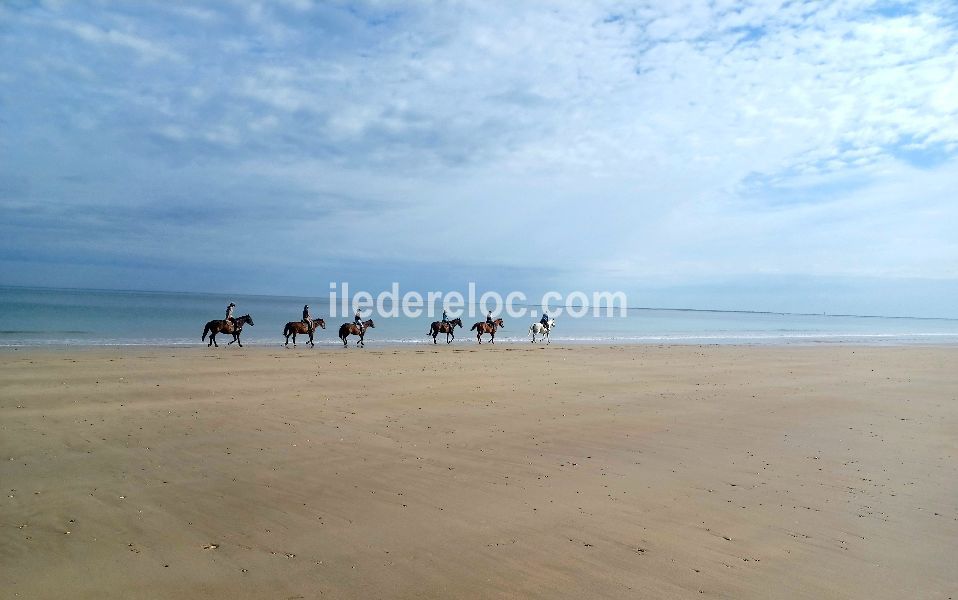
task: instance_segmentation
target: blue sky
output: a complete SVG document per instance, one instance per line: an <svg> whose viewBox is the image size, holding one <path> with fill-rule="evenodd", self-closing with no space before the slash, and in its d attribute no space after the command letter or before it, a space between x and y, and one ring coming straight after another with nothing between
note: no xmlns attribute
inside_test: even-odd
<svg viewBox="0 0 958 600"><path fill-rule="evenodd" d="M395 281L421 290L463 288L468 280L498 290L623 289L635 305L958 316L958 6L953 2L562 2L286 2L7 2L0 11L0 284L323 295L332 279L378 290Z"/></svg>

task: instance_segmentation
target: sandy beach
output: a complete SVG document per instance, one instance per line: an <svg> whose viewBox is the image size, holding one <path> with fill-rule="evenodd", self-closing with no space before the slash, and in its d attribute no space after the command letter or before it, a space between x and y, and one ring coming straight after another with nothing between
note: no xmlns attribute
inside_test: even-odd
<svg viewBox="0 0 958 600"><path fill-rule="evenodd" d="M13 350L0 353L0 474L4 504L0 521L0 597L23 598L953 598L958 585L958 348L908 347L492 347L458 342L453 347L296 350L245 348Z"/></svg>

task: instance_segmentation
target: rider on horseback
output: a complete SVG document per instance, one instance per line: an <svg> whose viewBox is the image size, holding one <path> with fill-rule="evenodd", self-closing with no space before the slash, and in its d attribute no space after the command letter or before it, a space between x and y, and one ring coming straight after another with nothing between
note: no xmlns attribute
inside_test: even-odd
<svg viewBox="0 0 958 600"><path fill-rule="evenodd" d="M490 311L488 311L486 319L486 323L491 325L494 324L492 313L491 309Z"/></svg>
<svg viewBox="0 0 958 600"><path fill-rule="evenodd" d="M361 318L361 314L360 310L357 310L354 316L354 323L359 329L361 334L364 330L363 322Z"/></svg>
<svg viewBox="0 0 958 600"><path fill-rule="evenodd" d="M548 332L549 328L549 318L548 314L544 312L540 320L540 323Z"/></svg>
<svg viewBox="0 0 958 600"><path fill-rule="evenodd" d="M303 317L302 321L307 325L307 329L308 333L313 333L314 328L313 321L310 314L309 306L305 305L303 309Z"/></svg>
<svg viewBox="0 0 958 600"><path fill-rule="evenodd" d="M231 325L235 325L236 322L233 316L233 312L236 305L230 302L226 309L226 316L225 320L230 322Z"/></svg>
<svg viewBox="0 0 958 600"><path fill-rule="evenodd" d="M445 308L442 313L442 323L444 324L448 323L448 316L447 311Z"/></svg>

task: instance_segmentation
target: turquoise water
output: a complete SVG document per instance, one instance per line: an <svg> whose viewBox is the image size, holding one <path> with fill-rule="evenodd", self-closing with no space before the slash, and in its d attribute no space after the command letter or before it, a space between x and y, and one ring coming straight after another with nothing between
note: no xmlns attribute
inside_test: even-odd
<svg viewBox="0 0 958 600"><path fill-rule="evenodd" d="M0 287L0 346L199 345L203 327L208 320L222 318L227 302L237 303L236 315L251 314L255 325L244 328L243 344L276 346L283 343L282 329L286 322L299 319L303 304L310 303L314 317L327 318L327 330L317 332L317 345L342 345L335 335L339 325L349 320L341 317L329 319L329 305L317 298L51 289ZM559 318L552 336L554 342L574 343L699 344L803 344L826 343L885 344L958 344L958 320L814 315L656 309L628 309L626 317ZM433 343L426 335L431 318L376 318L376 328L367 333L367 346ZM529 342L528 328L535 318L506 319L506 327L497 336L497 342ZM464 319L465 329L456 329L457 343L476 343L468 328L480 318Z"/></svg>

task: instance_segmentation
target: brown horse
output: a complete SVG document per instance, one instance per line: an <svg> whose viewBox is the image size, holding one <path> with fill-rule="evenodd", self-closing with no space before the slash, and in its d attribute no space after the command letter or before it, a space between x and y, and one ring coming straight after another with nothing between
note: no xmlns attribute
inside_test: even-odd
<svg viewBox="0 0 958 600"><path fill-rule="evenodd" d="M364 324L361 330L355 323L344 323L339 330L339 338L344 342L344 347L348 347L347 340L349 335L355 335L360 337L356 344L359 346L364 347L364 335L367 329L375 327L373 320L370 319L362 323Z"/></svg>
<svg viewBox="0 0 958 600"><path fill-rule="evenodd" d="M313 319L314 328L311 332L306 323L301 321L288 322L285 327L283 333L286 339L285 346L288 346L291 335L294 347L296 346L296 334L309 335L309 343L311 347L314 347L313 335L317 326L322 329L326 328L324 319Z"/></svg>
<svg viewBox="0 0 958 600"><path fill-rule="evenodd" d="M491 343L494 343L495 334L498 328L504 328L504 324L502 318L497 318L492 323L484 322L478 322L473 325L471 330L477 330L477 340L481 345L481 334L488 333L491 337Z"/></svg>
<svg viewBox="0 0 958 600"><path fill-rule="evenodd" d="M236 318L232 321L226 320L213 320L208 322L204 329L201 341L209 334L209 341L208 346L214 346L218 347L215 337L218 333L231 334L234 339L228 343L228 345L236 342L242 348L240 337L244 324L247 323L253 326L254 324L249 314Z"/></svg>
<svg viewBox="0 0 958 600"><path fill-rule="evenodd" d="M454 340L455 336L454 332L455 326L463 327L460 317L446 322L437 321L432 323L430 330L427 334L427 336L432 336L435 344L437 343L436 339L439 333L445 333L447 337L447 344Z"/></svg>

